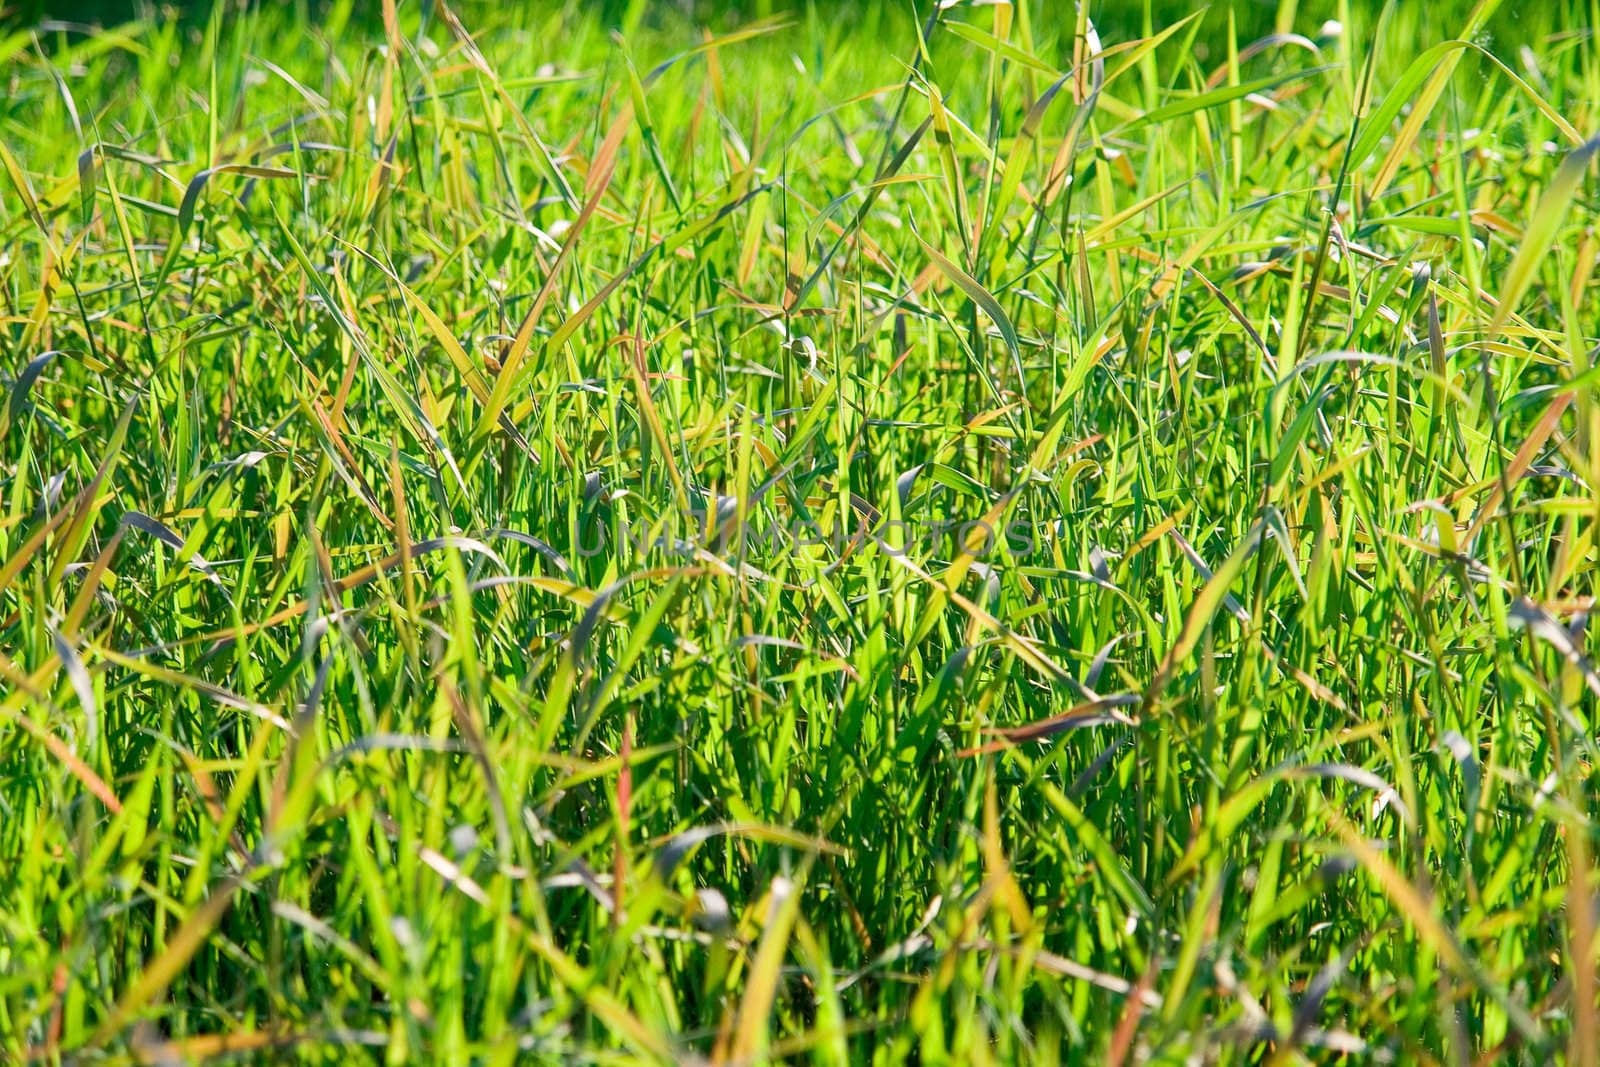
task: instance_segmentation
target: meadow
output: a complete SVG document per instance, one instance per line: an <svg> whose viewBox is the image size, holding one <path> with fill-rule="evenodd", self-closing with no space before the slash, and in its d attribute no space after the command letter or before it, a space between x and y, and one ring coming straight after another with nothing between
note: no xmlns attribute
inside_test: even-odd
<svg viewBox="0 0 1600 1067"><path fill-rule="evenodd" d="M0 1053L6 1063L1600 1063L1600 684L1591 629L1600 523L1600 189L1600 0L1295 3L658 3L228 2L75 16L26 3L0 14Z"/></svg>

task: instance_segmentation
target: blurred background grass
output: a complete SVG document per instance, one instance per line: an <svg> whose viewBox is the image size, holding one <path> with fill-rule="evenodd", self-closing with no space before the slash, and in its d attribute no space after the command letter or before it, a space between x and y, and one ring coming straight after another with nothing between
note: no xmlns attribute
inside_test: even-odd
<svg viewBox="0 0 1600 1067"><path fill-rule="evenodd" d="M923 17L932 5L899 0L598 0L560 4L545 0L514 0L510 3L467 0L451 5L473 24L514 21L521 10L544 17L563 6L598 13L604 20L626 29L683 22L722 28L779 14L858 17L866 19ZM1245 40L1329 20L1371 25L1384 4L1378 0L1226 0L1208 4L1168 0L1089 0L1089 15L1104 37L1119 39L1136 36L1148 25L1168 25L1200 9L1205 12L1197 42L1202 46L1224 32L1230 14ZM203 26L215 4L202 2L152 4L135 0L16 0L0 10L0 23L17 29L57 22L89 26L176 16ZM1496 44L1517 46L1563 30L1555 6L1536 3L1504 4L1489 20L1485 31ZM379 22L379 4L296 0L274 5L294 9L299 19L314 24L331 21L334 8L350 8L349 25ZM1437 0L1426 4L1431 39L1446 40L1462 25L1474 5L1470 0ZM249 0L233 0L224 6L239 14L262 5ZM1074 10L1075 4L1063 0L1062 11Z"/></svg>

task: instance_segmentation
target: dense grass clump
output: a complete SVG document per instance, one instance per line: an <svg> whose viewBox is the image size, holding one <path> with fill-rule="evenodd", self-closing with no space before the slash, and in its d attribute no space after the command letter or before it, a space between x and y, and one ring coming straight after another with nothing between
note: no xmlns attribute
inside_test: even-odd
<svg viewBox="0 0 1600 1067"><path fill-rule="evenodd" d="M10 17L0 37L0 1059L9 1062L913 1062L1598 1060L1595 602L1600 473L1595 140L1600 121L1596 2L1211 7L1048 3L747 7L338 1L316 6L226 4L96 26Z"/></svg>

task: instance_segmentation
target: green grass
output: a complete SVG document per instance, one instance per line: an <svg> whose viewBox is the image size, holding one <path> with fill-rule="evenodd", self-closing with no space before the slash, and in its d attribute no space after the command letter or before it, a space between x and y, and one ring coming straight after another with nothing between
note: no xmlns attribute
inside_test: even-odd
<svg viewBox="0 0 1600 1067"><path fill-rule="evenodd" d="M698 10L662 5L402 3L150 15L106 29L0 20L0 1060L8 1062L952 1062L1597 1061L1598 677L1589 663L1600 505L1595 135L1600 129L1598 4L1220 5L1192 19L1172 4L970 6Z"/></svg>

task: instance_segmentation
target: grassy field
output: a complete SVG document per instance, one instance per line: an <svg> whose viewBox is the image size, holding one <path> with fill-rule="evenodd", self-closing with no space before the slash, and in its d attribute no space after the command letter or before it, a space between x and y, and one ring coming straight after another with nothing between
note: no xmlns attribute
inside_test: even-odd
<svg viewBox="0 0 1600 1067"><path fill-rule="evenodd" d="M1006 1062L1600 1062L1599 676L1590 664L1600 500L1596 165L1600 119L1600 2L1219 5L1192 14L1175 4L711 5L228 4L93 26L0 15L0 1061L21 1063Z"/></svg>

